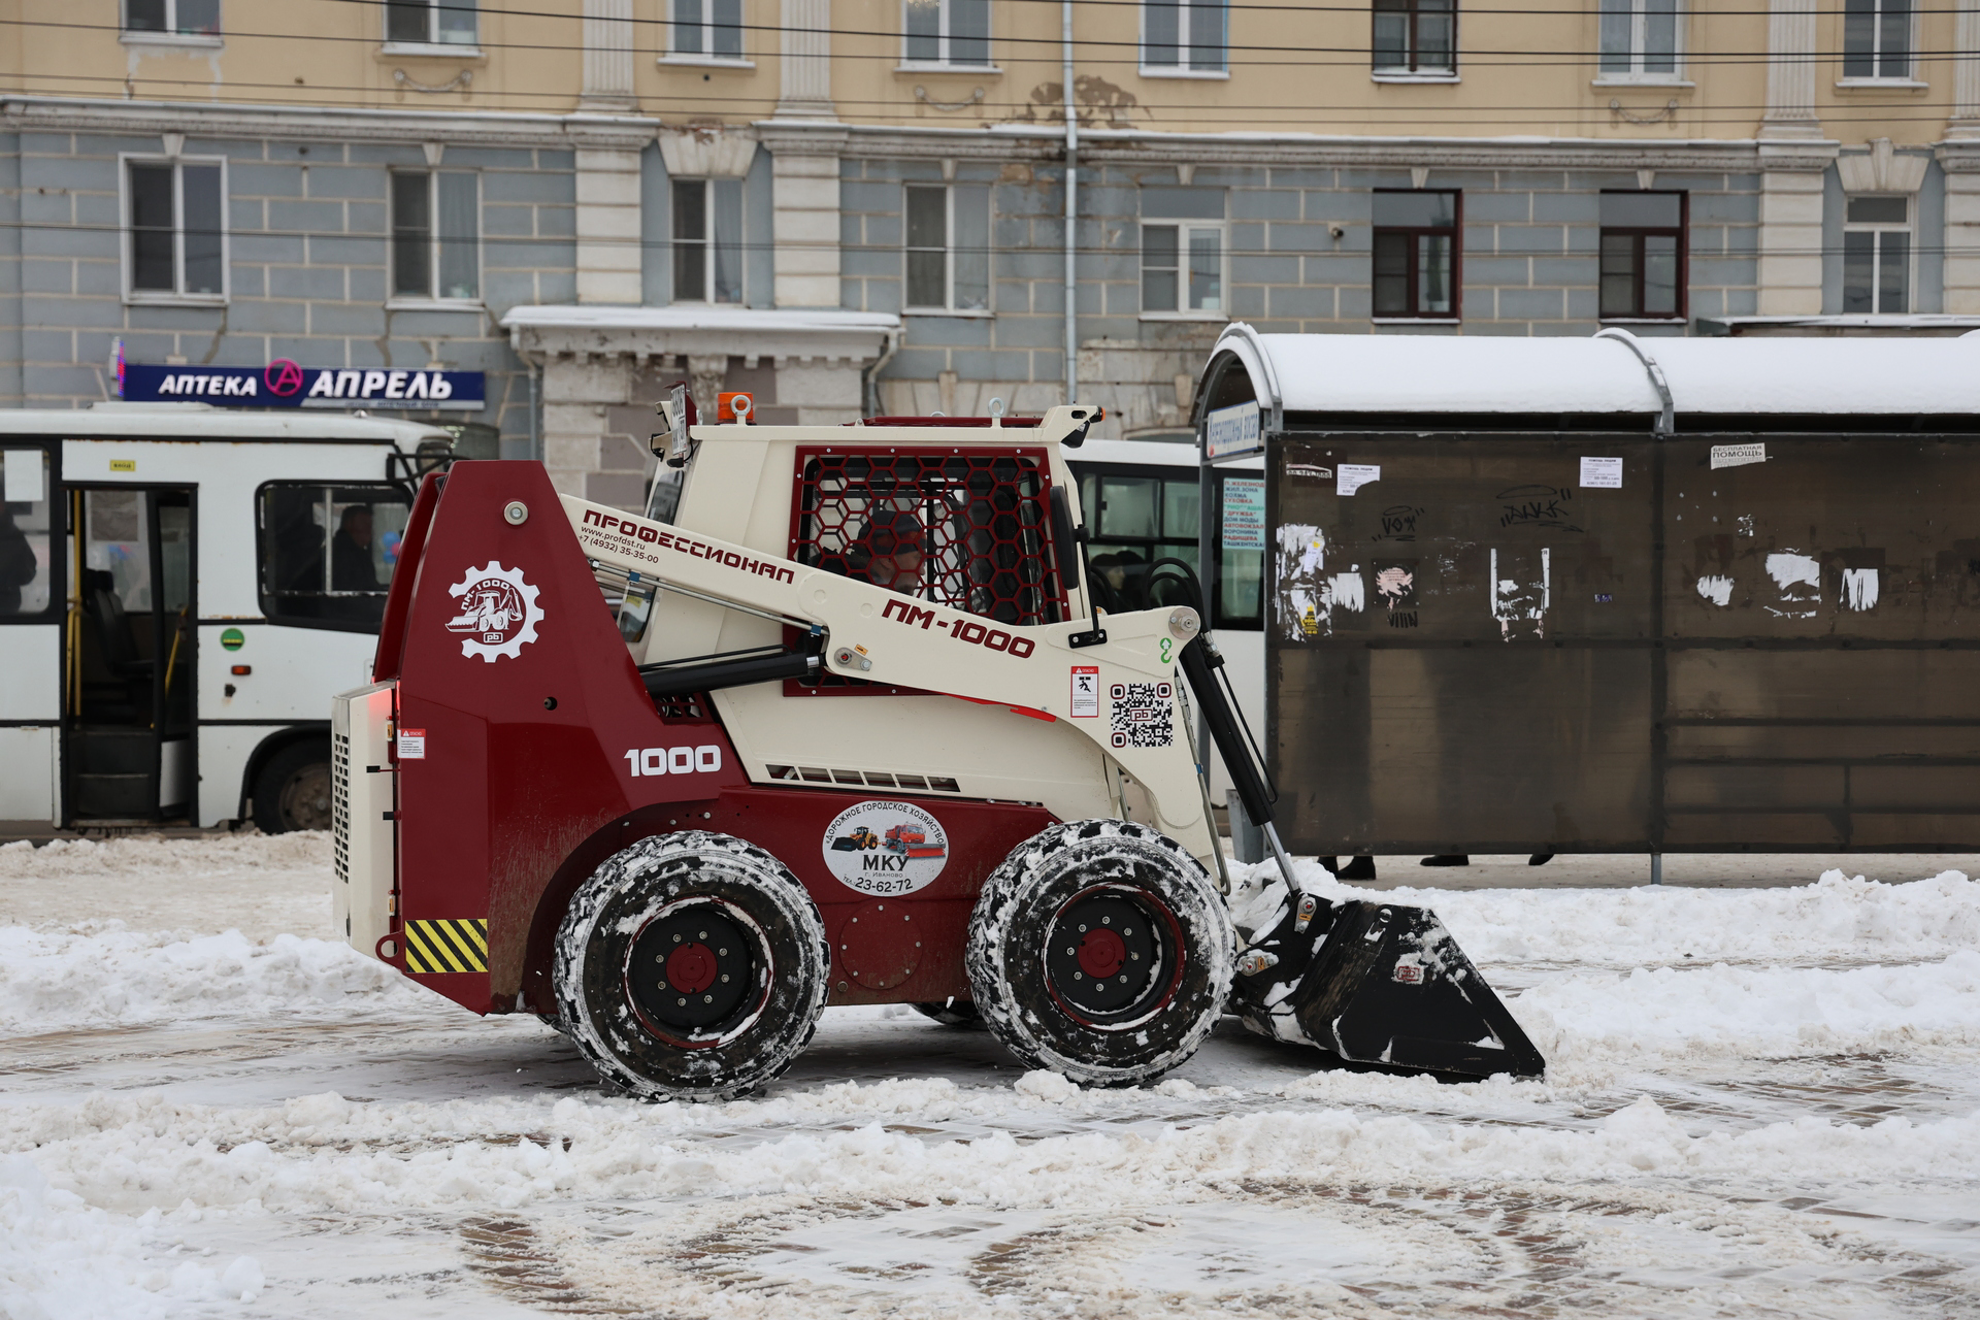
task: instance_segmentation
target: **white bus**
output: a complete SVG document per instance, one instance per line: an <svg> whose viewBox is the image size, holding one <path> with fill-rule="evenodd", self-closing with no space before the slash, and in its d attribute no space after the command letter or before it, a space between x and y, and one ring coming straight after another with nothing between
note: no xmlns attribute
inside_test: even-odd
<svg viewBox="0 0 1980 1320"><path fill-rule="evenodd" d="M417 474L450 454L450 434L435 427L331 412L241 412L194 404L101 404L75 411L0 411L0 837L49 829L184 822L203 827L252 818L265 832L330 827L329 710L332 694L368 680L375 638Z"/></svg>
<svg viewBox="0 0 1980 1320"><path fill-rule="evenodd" d="M1214 549L1214 571L1206 574L1200 555L1201 492L1196 437L1189 431L1123 440L1091 440L1066 455L1080 483L1080 504L1089 531L1088 562L1102 608L1140 608L1153 564L1164 557L1182 560L1195 572L1209 599L1205 603L1215 642L1224 656L1240 712L1255 738L1263 739L1265 649L1262 628L1263 549L1228 545L1222 518L1228 503L1252 501L1262 511L1263 463L1259 457L1222 464L1211 471L1210 542ZM1215 755L1211 755L1212 802L1222 807L1231 781ZM1157 581L1155 603L1185 603L1172 586Z"/></svg>

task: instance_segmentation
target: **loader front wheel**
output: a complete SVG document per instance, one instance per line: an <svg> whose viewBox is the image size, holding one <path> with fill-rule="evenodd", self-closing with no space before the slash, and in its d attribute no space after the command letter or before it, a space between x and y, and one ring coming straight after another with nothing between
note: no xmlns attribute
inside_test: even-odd
<svg viewBox="0 0 1980 1320"><path fill-rule="evenodd" d="M1235 937L1226 907L1204 869L1181 845L1147 826L1109 819L1056 825L1020 845L983 885L970 931L965 960L975 1004L992 1033L1030 1067L1051 1069L1085 1085L1127 1086L1149 1083L1188 1059L1208 1035L1224 1008L1232 979Z"/></svg>
<svg viewBox="0 0 1980 1320"><path fill-rule="evenodd" d="M726 1099L754 1089L783 1072L809 1041L823 1010L827 987L828 947L818 910L797 879L767 851L730 836L700 831L645 838L608 859L577 891L558 931L553 981L565 1032L608 1082L646 1099Z"/></svg>

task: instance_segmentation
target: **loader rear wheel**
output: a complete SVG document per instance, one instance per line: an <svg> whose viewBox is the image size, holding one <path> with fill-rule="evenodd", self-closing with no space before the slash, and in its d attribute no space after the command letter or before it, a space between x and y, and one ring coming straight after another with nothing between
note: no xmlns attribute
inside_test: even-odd
<svg viewBox="0 0 1980 1320"><path fill-rule="evenodd" d="M698 831L646 838L609 858L576 892L557 934L553 980L564 1031L606 1080L644 1099L726 1099L753 1089L782 1073L810 1040L825 1004L829 952L819 912L798 880L767 851L730 836Z"/></svg>
<svg viewBox="0 0 1980 1320"><path fill-rule="evenodd" d="M966 960L975 1006L996 1038L1030 1066L1051 1069L1085 1085L1130 1086L1152 1081L1189 1059L1221 1016L1232 980L1235 937L1226 907L1206 872L1181 845L1147 826L1110 819L1055 825L1017 847L984 885L970 930Z"/></svg>

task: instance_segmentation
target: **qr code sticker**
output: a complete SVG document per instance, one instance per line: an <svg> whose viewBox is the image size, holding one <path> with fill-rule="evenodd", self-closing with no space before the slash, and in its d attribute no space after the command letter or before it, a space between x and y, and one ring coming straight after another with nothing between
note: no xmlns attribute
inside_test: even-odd
<svg viewBox="0 0 1980 1320"><path fill-rule="evenodd" d="M1156 683L1115 683L1110 686L1110 742L1114 748L1159 748L1173 746L1172 703L1172 685L1166 682Z"/></svg>

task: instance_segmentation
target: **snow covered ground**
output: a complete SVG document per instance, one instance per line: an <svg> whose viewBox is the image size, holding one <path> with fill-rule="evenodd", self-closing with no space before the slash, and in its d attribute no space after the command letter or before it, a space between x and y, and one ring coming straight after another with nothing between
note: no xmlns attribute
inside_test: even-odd
<svg viewBox="0 0 1980 1320"><path fill-rule="evenodd" d="M1432 904L1550 1058L1547 1082L1456 1085L1323 1068L1320 1056L1223 1030L1178 1074L1148 1090L1097 1093L1021 1069L983 1033L943 1028L902 1010L831 1010L812 1050L764 1096L728 1104L643 1106L601 1093L572 1048L533 1020L476 1020L327 939L328 843L295 837L0 846L0 1313L12 1320L170 1316L756 1316L1529 1315L1870 1317L1980 1315L1980 889L1957 872L1892 884L1831 874L1791 889L1385 890L1384 900Z"/></svg>

